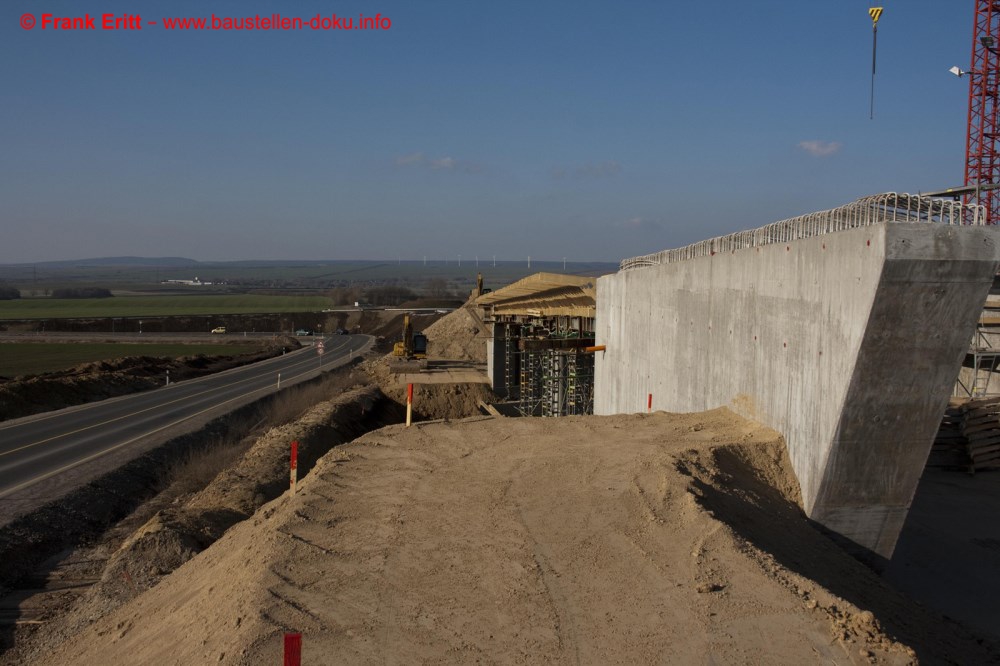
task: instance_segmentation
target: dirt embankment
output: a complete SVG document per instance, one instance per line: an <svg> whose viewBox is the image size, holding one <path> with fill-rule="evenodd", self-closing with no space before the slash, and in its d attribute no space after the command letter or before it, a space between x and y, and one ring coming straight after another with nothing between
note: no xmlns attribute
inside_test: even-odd
<svg viewBox="0 0 1000 666"><path fill-rule="evenodd" d="M427 326L423 331L428 338L428 359L465 362L486 364L485 332L481 326L479 317L471 307L470 303ZM414 389L414 415L417 420L446 419L456 419L478 414L479 401L493 402L497 399L487 384L417 384ZM406 403L406 389L398 384L389 369L391 354L365 362L363 366L388 397L401 404Z"/></svg>
<svg viewBox="0 0 1000 666"><path fill-rule="evenodd" d="M299 441L299 474L304 478L322 455L338 444L342 444L383 423L383 398L375 387L358 387L315 406L296 422L272 429L257 439L250 449L233 465L222 471L209 485L182 504L171 506L158 512L125 541L109 560L99 583L92 588L66 621L70 627L88 623L154 586L164 577L219 539L230 527L250 517L262 506L288 490L290 441Z"/></svg>
<svg viewBox="0 0 1000 666"><path fill-rule="evenodd" d="M190 356L175 358L140 356L83 364L67 370L0 382L0 421L54 410L155 388L164 385L168 371L171 381L181 381L260 361L281 354L284 349L297 348L301 344L294 338L284 337L255 353L238 355ZM223 353L226 347L219 347Z"/></svg>
<svg viewBox="0 0 1000 666"><path fill-rule="evenodd" d="M297 421L271 429L255 439L250 447L205 487L191 495L184 492L190 481L185 476L198 470L182 469L170 487L95 541L95 545L79 547L68 559L83 562L98 560L97 565L70 566L56 573L56 579L85 580L96 575L97 581L78 598L66 593L62 599L44 593L31 604L45 606L44 627L37 631L30 625L2 641L16 646L2 657L5 663L29 661L145 591L217 540L227 529L253 515L256 510L289 488L289 445L292 440L299 441L299 476L304 478L321 456L335 446L389 422L397 422L403 417L397 405L388 400L373 386L356 385L312 407ZM355 377L343 377L347 383Z"/></svg>
<svg viewBox="0 0 1000 666"><path fill-rule="evenodd" d="M830 663L835 664L996 663L997 647L970 635L963 627L914 605L812 528L798 505L798 491L779 435L721 409L704 413L546 419L477 419L381 429L335 450L320 460L295 496L282 495L150 590L34 661L41 663L278 663L285 630L303 632L303 659L309 663L421 662L426 663Z"/></svg>
<svg viewBox="0 0 1000 666"><path fill-rule="evenodd" d="M323 453L374 428L403 420L402 394L393 387L389 398L375 385L357 386L359 379L353 374L344 380L356 386L333 399L319 403L295 423L276 428L256 439L247 451L192 497L178 492L172 486L95 540L95 546L76 549L70 560L95 563L78 566L73 564L57 570L55 579L98 580L79 598L58 599L40 615L47 621L42 631L23 628L13 637L17 645L4 659L15 661L34 658L156 585L182 564L205 549L235 525L253 515L265 503L280 495L288 486L288 446L293 439L300 442L300 475L304 476ZM457 312L428 330L436 339L435 349L462 358L475 357L483 342L472 339L479 330L465 312ZM458 418L477 413L477 399L490 397L479 387L458 386L436 387L434 405L428 416ZM46 603L51 603L51 595L45 594ZM391 381L383 375L387 388Z"/></svg>

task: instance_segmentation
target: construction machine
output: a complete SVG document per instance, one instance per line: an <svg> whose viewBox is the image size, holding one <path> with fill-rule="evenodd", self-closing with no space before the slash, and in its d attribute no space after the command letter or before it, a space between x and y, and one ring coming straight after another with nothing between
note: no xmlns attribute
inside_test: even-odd
<svg viewBox="0 0 1000 666"><path fill-rule="evenodd" d="M403 334L402 341L395 343L393 350L393 356L402 357L406 359L425 359L427 352L427 337L421 333L414 333L410 315L411 314L407 313L403 317Z"/></svg>

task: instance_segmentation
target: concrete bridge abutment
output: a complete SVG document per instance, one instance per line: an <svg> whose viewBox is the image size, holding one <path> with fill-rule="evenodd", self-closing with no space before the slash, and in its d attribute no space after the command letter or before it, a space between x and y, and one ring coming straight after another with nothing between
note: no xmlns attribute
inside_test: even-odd
<svg viewBox="0 0 1000 666"><path fill-rule="evenodd" d="M623 271L598 279L596 343L608 349L597 355L595 373L595 414L645 412L648 393L653 395L653 409L680 412L705 410L723 405L782 432L801 488L805 514L864 553L890 558L1000 259L1000 228L901 222L883 222L786 242L772 243Z"/></svg>

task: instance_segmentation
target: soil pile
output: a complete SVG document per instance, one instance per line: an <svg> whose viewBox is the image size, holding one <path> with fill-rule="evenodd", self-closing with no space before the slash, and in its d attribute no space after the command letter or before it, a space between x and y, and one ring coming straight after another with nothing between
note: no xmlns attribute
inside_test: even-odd
<svg viewBox="0 0 1000 666"><path fill-rule="evenodd" d="M181 506L171 507L159 512L122 545L110 560L101 581L92 591L94 606L103 610L109 602L126 600L155 585L159 580L215 541L231 526L250 517L263 505L277 497L288 488L290 443L297 440L299 474L305 476L321 455L371 429L375 406L383 399L375 387L358 387L317 405L294 423L274 428L259 438L236 464L225 469L206 487ZM85 610L84 615L94 616Z"/></svg>
<svg viewBox="0 0 1000 666"><path fill-rule="evenodd" d="M358 331L375 336L381 340L382 351L391 351L393 344L402 340L402 332L404 315L386 311L364 311L361 316ZM415 332L422 332L445 315L438 313L411 313L411 322Z"/></svg>
<svg viewBox="0 0 1000 666"><path fill-rule="evenodd" d="M434 360L462 361L486 364L485 339L482 335L481 319L471 305L452 311L423 330L428 338L428 358ZM414 386L414 415L417 420L465 418L479 413L478 405L480 401L492 402L497 399L487 384L419 384ZM406 389L399 385L388 364L395 358L390 355L367 361L362 365L387 397L400 404L406 404Z"/></svg>
<svg viewBox="0 0 1000 666"><path fill-rule="evenodd" d="M381 429L323 456L295 495L283 494L151 589L34 663L280 663L283 632L302 631L305 663L431 662L436 663L837 663L994 663L1000 656L996 646L973 638L963 627L914 605L812 528L798 507L798 492L779 435L722 409L704 413L546 419L480 419Z"/></svg>
<svg viewBox="0 0 1000 666"><path fill-rule="evenodd" d="M163 385L168 371L172 381L181 381L260 361L281 354L283 349L300 347L300 343L295 338L281 338L274 344L253 354L206 356L202 355L173 358L140 356L83 364L67 370L14 379L0 383L0 421L63 408L155 388Z"/></svg>
<svg viewBox="0 0 1000 666"><path fill-rule="evenodd" d="M459 419L479 414L479 401L490 403L496 401L496 396L487 384L415 384L414 389L414 400L413 407L414 419L418 421L441 419ZM362 362L362 367L378 385L385 396L403 407L406 402L406 388L399 384L395 376L389 369L389 357Z"/></svg>
<svg viewBox="0 0 1000 666"><path fill-rule="evenodd" d="M486 341L487 333L483 331L481 315L474 306L467 305L440 319L423 331L428 338L428 356L434 359L457 360L486 363Z"/></svg>

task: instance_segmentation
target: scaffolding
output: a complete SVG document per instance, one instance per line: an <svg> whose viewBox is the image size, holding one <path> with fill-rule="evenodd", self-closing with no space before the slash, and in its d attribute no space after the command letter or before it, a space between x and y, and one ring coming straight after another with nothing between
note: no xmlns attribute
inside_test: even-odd
<svg viewBox="0 0 1000 666"><path fill-rule="evenodd" d="M541 409L543 379L542 358L540 353L529 351L518 353L520 359L520 374L518 411L524 416L533 416L540 415Z"/></svg>
<svg viewBox="0 0 1000 666"><path fill-rule="evenodd" d="M504 332L504 393L508 400L519 400L521 395L520 387L521 383L521 357L517 349L518 337L511 334L520 328L513 326L504 326L500 329Z"/></svg>
<svg viewBox="0 0 1000 666"><path fill-rule="evenodd" d="M538 273L496 291L482 295L477 300L487 314L484 320L492 325L492 338L488 346L490 383L512 411L524 416L552 417L593 413L594 398L596 279L545 273Z"/></svg>
<svg viewBox="0 0 1000 666"><path fill-rule="evenodd" d="M975 399L1000 396L1000 387L991 384L1000 368L1000 347L995 346L996 339L1000 332L995 328L984 325L982 318L977 328L974 341L967 354L965 362L955 387L954 395Z"/></svg>
<svg viewBox="0 0 1000 666"><path fill-rule="evenodd" d="M526 326L522 327L504 326L504 382L503 391L522 416L570 416L580 414L592 414L594 410L594 354L586 351L585 347L594 343L591 337L580 338L578 331L562 331L550 336L548 329Z"/></svg>
<svg viewBox="0 0 1000 666"><path fill-rule="evenodd" d="M542 416L560 416L588 414L593 412L594 355L574 350L572 351L551 351L546 353L545 370L543 374L543 385Z"/></svg>
<svg viewBox="0 0 1000 666"><path fill-rule="evenodd" d="M594 405L594 354L587 354L575 353L568 358L566 383L567 391L566 415L575 415L592 414Z"/></svg>

